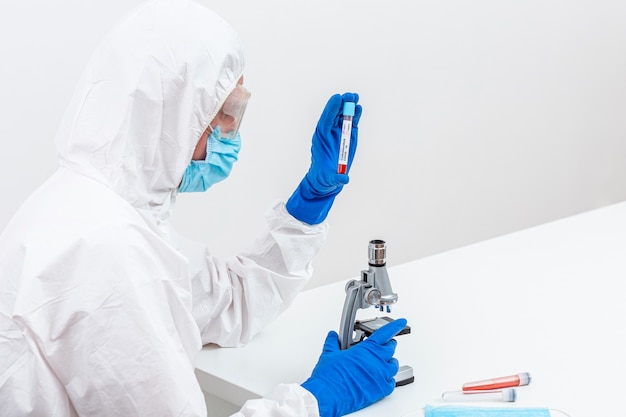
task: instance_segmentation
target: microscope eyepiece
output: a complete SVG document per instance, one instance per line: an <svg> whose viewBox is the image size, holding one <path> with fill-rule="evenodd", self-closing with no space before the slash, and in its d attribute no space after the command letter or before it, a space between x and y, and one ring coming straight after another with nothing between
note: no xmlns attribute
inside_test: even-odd
<svg viewBox="0 0 626 417"><path fill-rule="evenodd" d="M370 241L368 246L369 264L373 266L382 266L386 264L386 244L384 240L376 239Z"/></svg>

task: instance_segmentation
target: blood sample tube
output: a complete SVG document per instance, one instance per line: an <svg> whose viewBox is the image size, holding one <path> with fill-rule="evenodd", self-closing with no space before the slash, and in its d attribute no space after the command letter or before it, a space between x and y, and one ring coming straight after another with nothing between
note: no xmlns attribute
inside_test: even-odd
<svg viewBox="0 0 626 417"><path fill-rule="evenodd" d="M351 134L353 117L355 113L355 102L345 102L343 108L343 120L342 127L340 148L339 152L338 169L338 174L345 174L347 171L347 167L349 156Z"/></svg>
<svg viewBox="0 0 626 417"><path fill-rule="evenodd" d="M489 390L520 386L528 385L531 379L529 373L522 373L518 374L472 382L467 383L463 385L462 390L466 392L472 391Z"/></svg>

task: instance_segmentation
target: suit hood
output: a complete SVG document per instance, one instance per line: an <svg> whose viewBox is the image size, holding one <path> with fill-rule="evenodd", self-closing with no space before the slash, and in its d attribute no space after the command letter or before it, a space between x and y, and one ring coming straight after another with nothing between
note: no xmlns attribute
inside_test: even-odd
<svg viewBox="0 0 626 417"><path fill-rule="evenodd" d="M145 3L134 10L112 29L93 54L80 80L62 121L56 139L60 165L105 184L145 215L164 220L168 217L183 174L190 161L197 142L243 73L244 58L240 40L232 27L216 14L192 1L180 0L153 0Z"/></svg>

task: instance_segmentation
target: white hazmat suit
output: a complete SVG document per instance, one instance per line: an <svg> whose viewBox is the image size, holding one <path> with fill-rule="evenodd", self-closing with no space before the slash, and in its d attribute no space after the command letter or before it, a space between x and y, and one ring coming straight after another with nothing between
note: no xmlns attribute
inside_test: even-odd
<svg viewBox="0 0 626 417"><path fill-rule="evenodd" d="M308 225L290 216L280 202L267 212L268 231L247 251L223 260L213 258L204 246L182 239L171 229L168 219L177 195L177 188L199 139L244 71L240 42L231 27L210 11L187 0L155 0L138 7L112 30L93 55L68 107L57 136L60 167L22 206L0 236L0 416L36 416L57 417L80 416L206 416L204 399L194 374L194 361L203 343L236 346L246 343L289 305L311 276L311 261L327 236L326 224ZM263 399L248 401L240 416L318 416L315 397L297 384L284 384Z"/></svg>

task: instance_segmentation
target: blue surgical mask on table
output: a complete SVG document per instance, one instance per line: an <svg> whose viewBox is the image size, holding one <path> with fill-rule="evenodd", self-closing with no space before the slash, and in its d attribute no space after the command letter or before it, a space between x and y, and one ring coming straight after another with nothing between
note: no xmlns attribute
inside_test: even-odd
<svg viewBox="0 0 626 417"><path fill-rule="evenodd" d="M502 407L496 408L463 406L433 406L427 405L425 409L425 417L550 417L550 411L546 408L522 408L514 407L506 408Z"/></svg>
<svg viewBox="0 0 626 417"><path fill-rule="evenodd" d="M228 177L232 169L234 162L238 160L238 156L241 146L241 139L238 132L235 138L223 138L220 133L220 129L218 125L210 134L207 139L207 155L205 159L200 161L192 160L190 164L186 169L183 175L182 181L179 187L179 192L201 192L205 191L213 185L223 180Z"/></svg>

